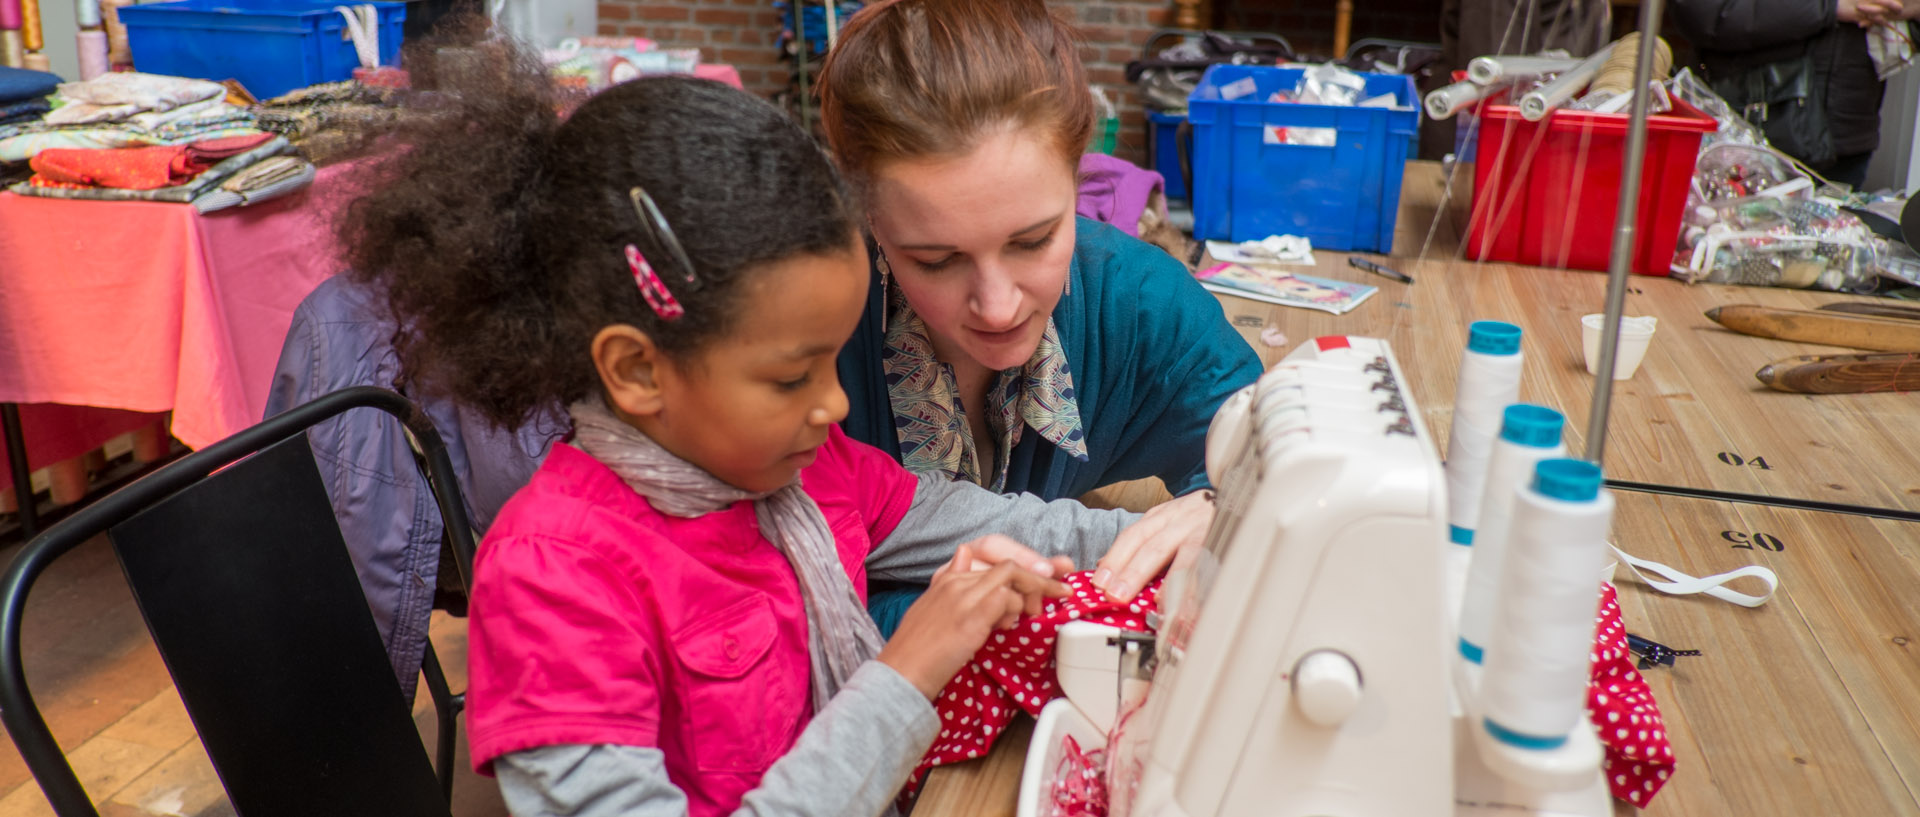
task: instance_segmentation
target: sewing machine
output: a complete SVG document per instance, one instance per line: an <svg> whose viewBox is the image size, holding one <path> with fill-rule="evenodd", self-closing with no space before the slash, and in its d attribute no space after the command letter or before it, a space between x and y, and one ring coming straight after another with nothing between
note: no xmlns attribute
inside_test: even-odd
<svg viewBox="0 0 1920 817"><path fill-rule="evenodd" d="M1199 558L1166 579L1151 639L1080 621L1061 629L1057 658L1065 699L1051 703L1040 715L1022 782L1020 817L1047 816L1063 735L1108 752L1110 813L1119 817L1522 814L1597 817L1611 813L1593 730L1583 722L1564 748L1548 752L1516 750L1488 739L1464 690L1476 680L1452 650L1458 594L1449 590L1446 486L1438 456L1391 350L1383 340L1325 336L1301 347L1221 408L1208 435L1207 468L1218 493L1216 517Z"/></svg>

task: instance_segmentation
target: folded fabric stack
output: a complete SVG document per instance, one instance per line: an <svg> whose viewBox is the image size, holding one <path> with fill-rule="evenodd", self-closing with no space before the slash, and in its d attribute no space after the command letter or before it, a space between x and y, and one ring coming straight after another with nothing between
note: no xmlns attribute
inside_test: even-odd
<svg viewBox="0 0 1920 817"><path fill-rule="evenodd" d="M179 145L234 136L249 136L261 134L251 113L226 101L227 88L219 83L140 73L109 73L84 82L59 84L57 108L37 122L0 126L0 163L27 160L48 149L100 149Z"/></svg>
<svg viewBox="0 0 1920 817"><path fill-rule="evenodd" d="M201 213L268 200L308 186L314 177L312 164L289 154L293 147L281 136L258 132L246 135L222 137L179 145L108 149L46 149L36 154L30 162L35 174L29 181L12 186L13 193L38 197L101 200L135 200L192 203Z"/></svg>
<svg viewBox="0 0 1920 817"><path fill-rule="evenodd" d="M0 126L16 125L38 121L52 109L47 97L55 91L60 81L56 75L44 72L4 66L0 66Z"/></svg>
<svg viewBox="0 0 1920 817"><path fill-rule="evenodd" d="M260 128L283 135L316 165L325 165L344 157L361 147L364 136L390 121L399 111L390 103L395 89L368 85L350 80L302 88L256 106L251 110Z"/></svg>

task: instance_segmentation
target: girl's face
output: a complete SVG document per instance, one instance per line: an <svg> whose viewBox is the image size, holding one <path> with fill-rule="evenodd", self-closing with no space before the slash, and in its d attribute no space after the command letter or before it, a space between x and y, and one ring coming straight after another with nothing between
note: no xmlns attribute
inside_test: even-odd
<svg viewBox="0 0 1920 817"><path fill-rule="evenodd" d="M1021 366L1031 357L1066 283L1074 247L1077 187L1074 170L1044 138L1029 130L1009 126L988 137L968 153L958 156L900 161L883 166L875 172L869 215L875 236L906 299L926 324L938 357L951 364L971 360L993 371Z"/></svg>
<svg viewBox="0 0 1920 817"><path fill-rule="evenodd" d="M747 271L731 330L682 361L666 360L654 368L658 388L657 411L636 418L636 426L670 451L740 489L759 492L774 490L792 481L799 470L812 463L831 426L847 416L848 402L837 380L836 357L860 318L867 294L870 264L863 244L855 238L845 251L826 256L796 256Z"/></svg>

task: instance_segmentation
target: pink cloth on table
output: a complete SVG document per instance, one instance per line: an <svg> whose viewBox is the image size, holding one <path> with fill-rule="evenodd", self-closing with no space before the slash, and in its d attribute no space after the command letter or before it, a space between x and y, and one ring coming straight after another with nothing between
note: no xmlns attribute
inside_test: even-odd
<svg viewBox="0 0 1920 817"><path fill-rule="evenodd" d="M256 205L203 215L185 204L65 200L0 194L0 402L74 404L147 412L173 411L171 434L198 449L259 421L264 411L268 388L294 308L318 283L339 270L324 203L326 187L351 165L322 168L312 190Z"/></svg>
<svg viewBox="0 0 1920 817"><path fill-rule="evenodd" d="M744 88L741 77L737 69L729 64L710 64L704 63L694 67L693 76L704 79L719 81L737 88Z"/></svg>
<svg viewBox="0 0 1920 817"><path fill-rule="evenodd" d="M28 455L29 471L67 460L98 448L110 439L164 419L164 415L93 407L42 403L19 405L21 424ZM12 488L10 461L4 447L0 445L0 492L10 492Z"/></svg>

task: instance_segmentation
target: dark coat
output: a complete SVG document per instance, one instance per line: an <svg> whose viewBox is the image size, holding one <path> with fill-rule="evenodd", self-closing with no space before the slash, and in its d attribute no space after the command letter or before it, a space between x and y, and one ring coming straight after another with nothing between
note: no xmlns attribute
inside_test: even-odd
<svg viewBox="0 0 1920 817"><path fill-rule="evenodd" d="M1836 154L1842 157L1871 152L1879 145L1879 110L1885 89L1868 54L1866 32L1855 24L1838 21L1833 0L1675 0L1671 16L1680 32L1694 45L1709 80L1738 75L1752 68L1809 54L1816 82L1825 86L1829 129Z"/></svg>

